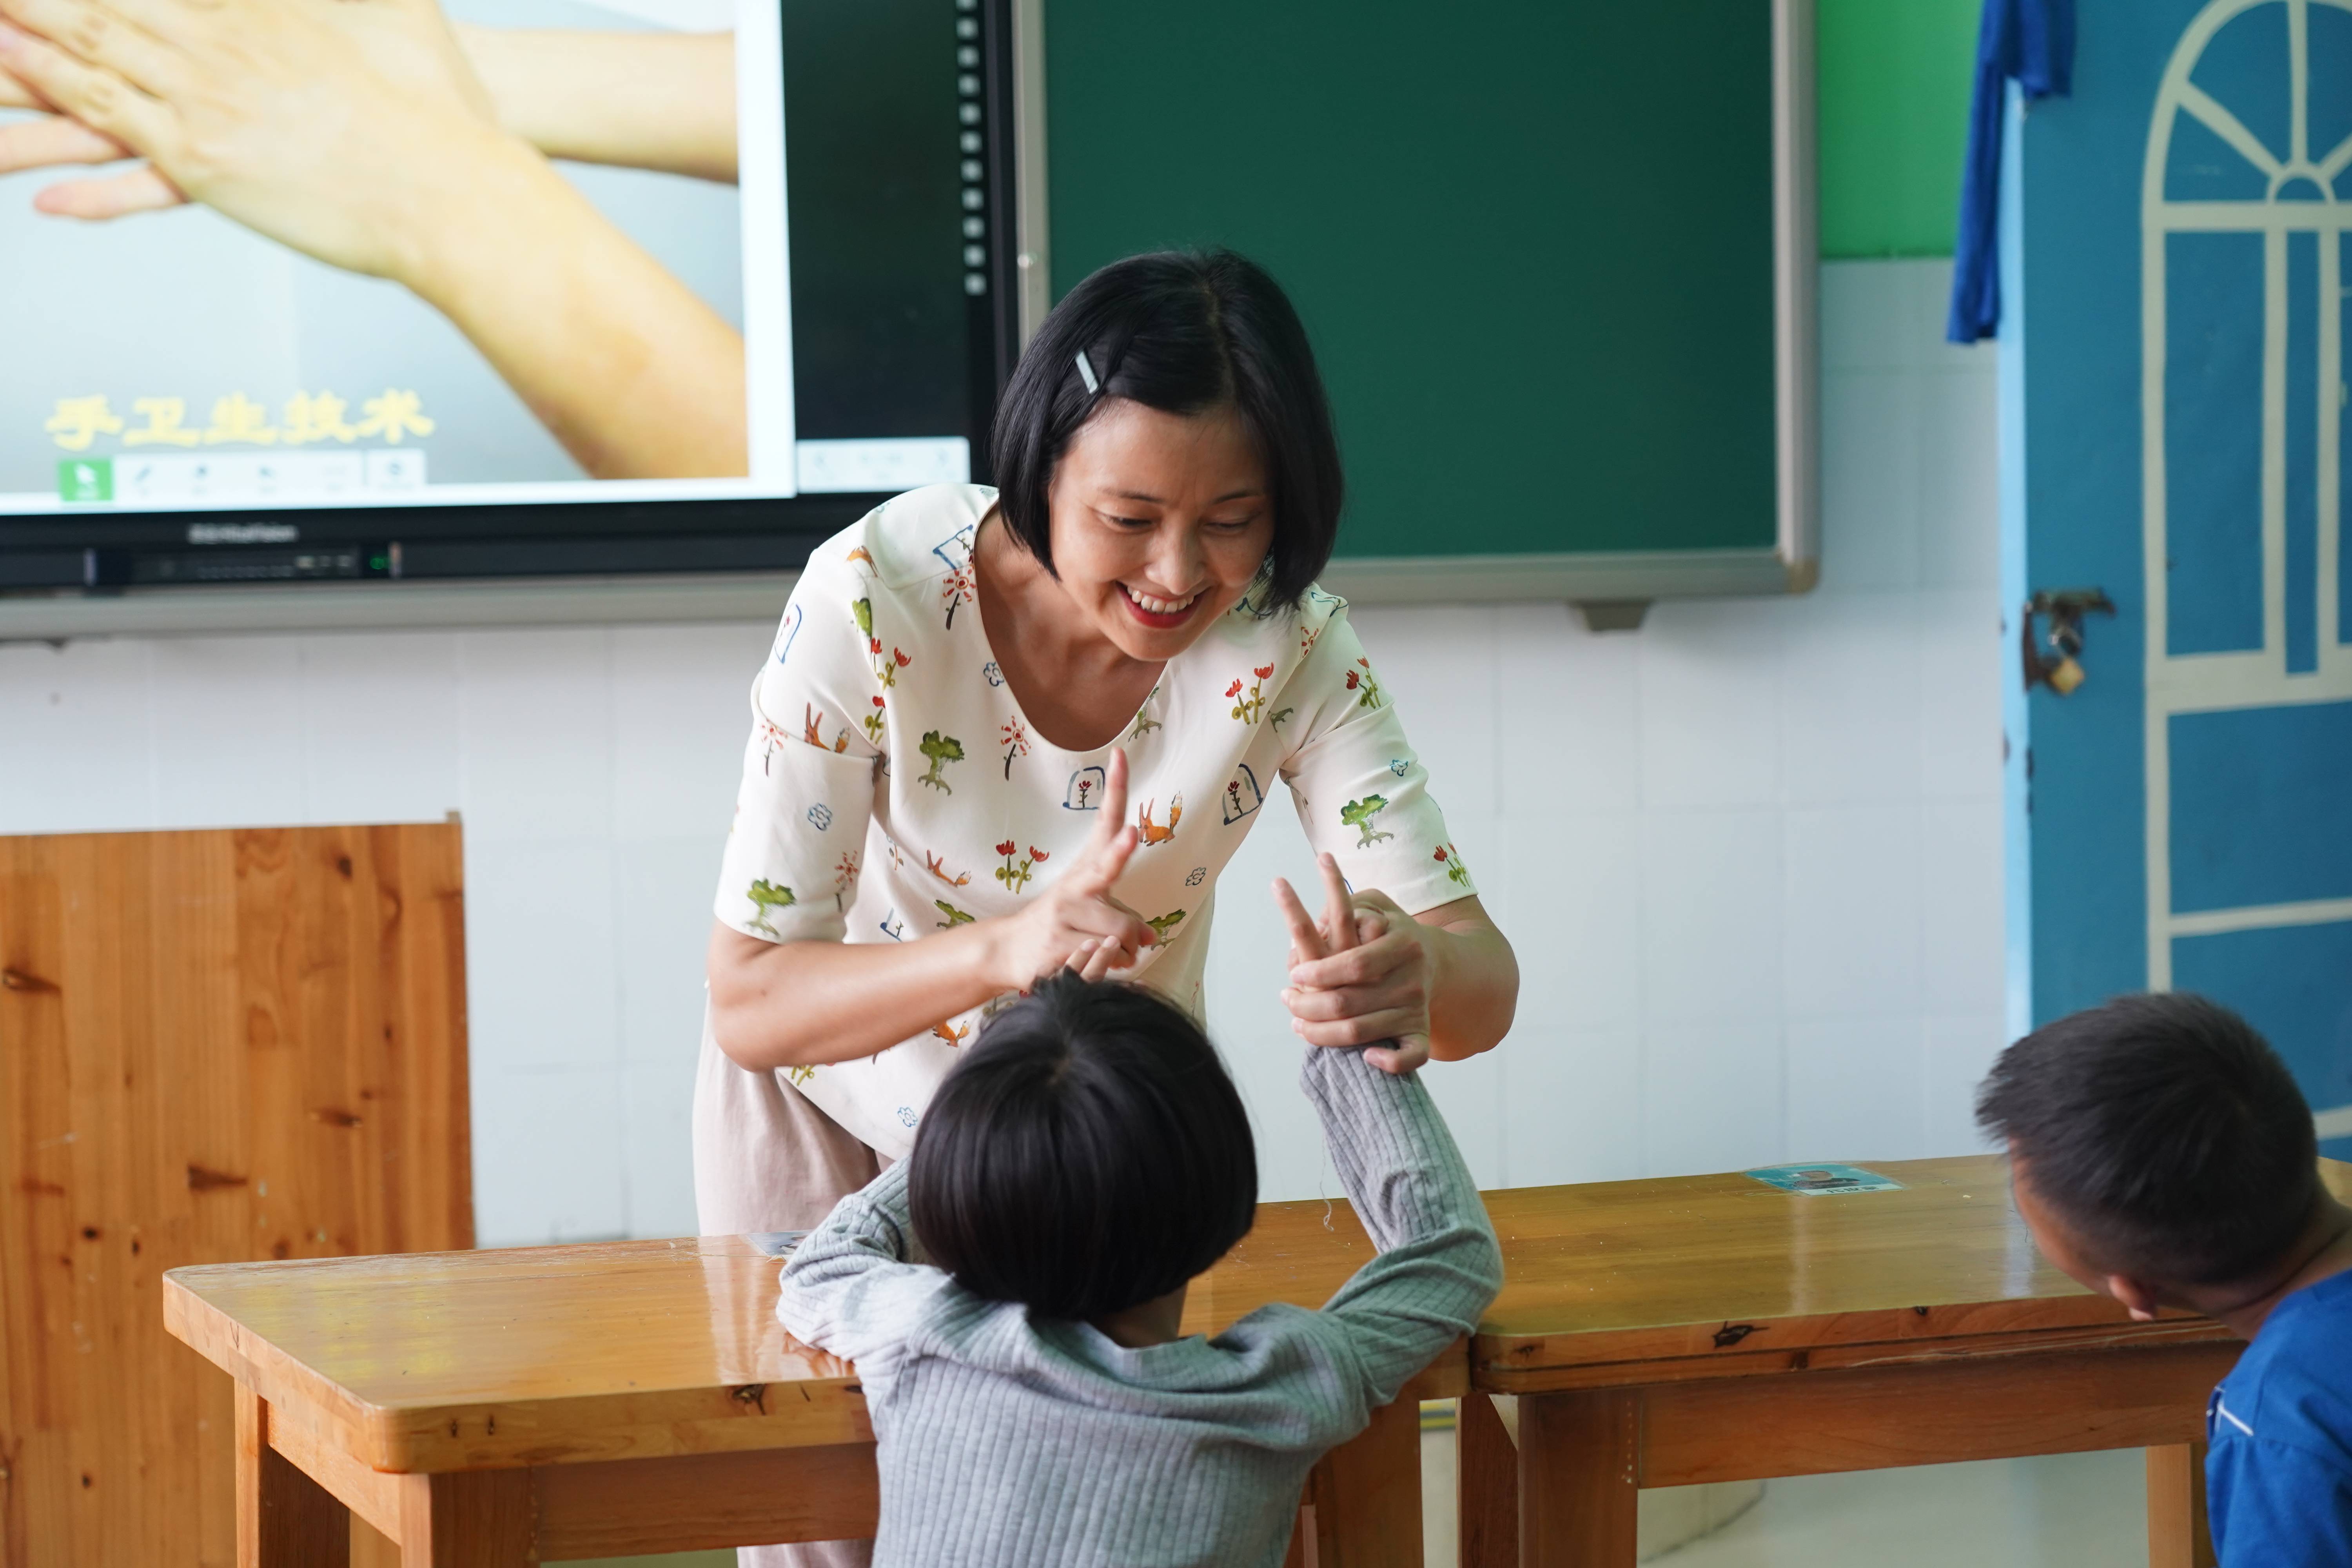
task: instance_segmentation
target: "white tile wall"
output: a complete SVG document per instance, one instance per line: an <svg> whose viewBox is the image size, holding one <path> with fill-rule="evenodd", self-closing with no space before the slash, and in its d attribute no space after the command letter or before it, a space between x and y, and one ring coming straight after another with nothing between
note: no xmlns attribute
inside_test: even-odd
<svg viewBox="0 0 2352 1568"><path fill-rule="evenodd" d="M1666 603L1638 633L1589 634L1564 605L1365 607L1356 620L1425 756L1460 847L1521 955L1526 984L1513 1037L1493 1057L1430 1074L1482 1182L1528 1184L1724 1168L1785 1158L1886 1158L1970 1149L1968 1095L2002 1037L1992 352L1942 346L1943 263L1832 263L1823 271L1825 541L1822 587L1799 599ZM478 1225L484 1244L692 1229L688 1127L709 897L743 738L745 690L769 628L749 626L120 641L0 647L0 832L466 817ZM1211 1016L1260 1124L1263 1190L1279 1198L1336 1192L1295 1082L1296 1052L1276 1004L1283 946L1265 881L1312 870L1286 813L1273 813L1234 862L1218 903Z"/></svg>

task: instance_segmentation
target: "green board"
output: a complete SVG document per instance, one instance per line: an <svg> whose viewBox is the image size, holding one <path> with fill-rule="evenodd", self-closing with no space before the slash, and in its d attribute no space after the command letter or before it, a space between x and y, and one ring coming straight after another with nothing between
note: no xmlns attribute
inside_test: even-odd
<svg viewBox="0 0 2352 1568"><path fill-rule="evenodd" d="M1292 293L1312 333L1336 410L1349 482L1343 558L1772 550L1780 534L1777 499L1773 8L1769 0L1685 0L1669 5L1524 0L1437 8L1377 0L1194 0L1180 5L1049 3L1045 21L1053 283L1057 295L1101 263L1153 247L1224 244L1265 264Z"/></svg>

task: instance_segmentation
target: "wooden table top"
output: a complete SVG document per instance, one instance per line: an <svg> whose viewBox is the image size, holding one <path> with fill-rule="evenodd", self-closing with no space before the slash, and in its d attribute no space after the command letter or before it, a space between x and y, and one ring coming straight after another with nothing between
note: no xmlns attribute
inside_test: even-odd
<svg viewBox="0 0 2352 1568"><path fill-rule="evenodd" d="M788 1339L774 1319L778 1264L739 1237L194 1267L165 1276L165 1321L171 1331L268 1398L279 1414L380 1470L425 1471L870 1440L854 1368ZM1898 1192L1812 1197L1786 1194L1736 1174L1494 1192L1486 1199L1503 1241L1508 1282L1482 1325L1470 1357L1443 1356L1407 1393L1438 1398L1479 1385L1516 1391L1874 1362L2122 1337L2211 1338L2223 1332L2203 1318L2137 1325L2041 1262L2010 1205L2002 1161L1990 1156L1873 1165L1906 1184ZM1214 1331L1270 1300L1317 1307L1373 1253L1345 1202L1262 1205L1255 1229L1191 1292L1184 1331ZM2352 1167L2325 1163L2334 1189L2352 1194Z"/></svg>
<svg viewBox="0 0 2352 1568"><path fill-rule="evenodd" d="M1905 1184L1900 1191L1802 1195L1735 1173L1496 1192L1486 1198L1505 1253L1507 1285L1484 1319L1473 1350L1473 1381L1507 1393L1888 1362L2113 1341L2228 1338L2218 1323L2188 1314L2137 1325L2117 1303L2083 1289L2042 1259L2010 1200L2005 1159L1981 1155L1868 1165ZM2352 1166L2323 1161L2323 1177L2338 1194L2352 1194Z"/></svg>
<svg viewBox="0 0 2352 1568"><path fill-rule="evenodd" d="M408 1472L866 1440L872 1436L853 1367L786 1337L774 1316L780 1265L740 1237L703 1238L186 1268L165 1276L165 1321L172 1332L256 1389L291 1419L379 1469ZM1372 1251L1346 1204L1263 1205L1254 1233L1192 1291L1183 1330L1213 1333L1269 1300L1319 1306ZM1455 1351L1414 1382L1410 1395L1437 1399L1466 1389L1466 1357Z"/></svg>

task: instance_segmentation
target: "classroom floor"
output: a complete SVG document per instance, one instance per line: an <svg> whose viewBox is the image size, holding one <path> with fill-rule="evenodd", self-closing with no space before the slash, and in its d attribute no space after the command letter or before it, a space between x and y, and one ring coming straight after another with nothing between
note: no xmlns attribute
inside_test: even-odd
<svg viewBox="0 0 2352 1568"><path fill-rule="evenodd" d="M1718 1531L1652 1560L1669 1568L2144 1568L2147 1559L2143 1457L2137 1449L1776 1480L1767 1484L1762 1500ZM1425 1432L1423 1449L1426 1568L1455 1568L1453 1432ZM698 1552L575 1565L583 1568L734 1568L732 1552Z"/></svg>

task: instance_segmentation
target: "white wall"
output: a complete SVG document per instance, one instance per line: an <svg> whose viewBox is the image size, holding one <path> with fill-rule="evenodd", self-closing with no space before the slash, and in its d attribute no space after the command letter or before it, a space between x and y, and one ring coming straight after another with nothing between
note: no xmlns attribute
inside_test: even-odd
<svg viewBox="0 0 2352 1568"><path fill-rule="evenodd" d="M1565 606L1364 608L1356 619L1433 773L1458 843L1519 953L1527 980L1513 1037L1494 1055L1430 1073L1483 1183L1516 1184L1718 1169L1788 1158L1894 1158L1971 1149L1968 1093L2002 1037L1998 647L1992 353L1938 343L1947 264L1871 262L1824 268L1824 584L1803 598L1661 604L1638 634L1588 635ZM108 641L0 647L0 833L466 817L478 1231L484 1245L693 1229L687 1133L709 900L746 720L744 695L770 632L767 626ZM1271 812L1225 878L1211 968L1212 1021L1258 1114L1267 1196L1329 1191L1278 1004L1280 931L1259 891L1269 876L1307 868L1288 813Z"/></svg>

